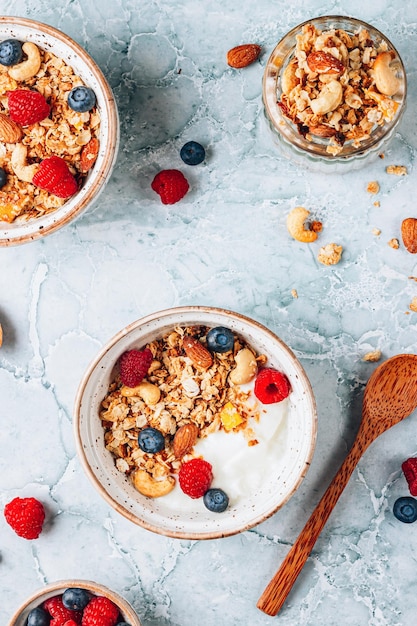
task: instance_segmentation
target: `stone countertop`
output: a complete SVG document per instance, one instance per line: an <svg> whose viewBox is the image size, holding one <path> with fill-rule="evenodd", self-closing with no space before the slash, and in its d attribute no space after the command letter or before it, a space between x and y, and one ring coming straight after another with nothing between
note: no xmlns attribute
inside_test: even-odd
<svg viewBox="0 0 417 626"><path fill-rule="evenodd" d="M309 625L396 626L414 623L417 610L416 526L399 523L391 514L394 500L409 491L400 467L403 460L417 454L417 414L385 434L370 447L359 464L278 618L267 617L256 608L256 601L287 552L349 449L358 427L363 389L376 364L362 359L369 351L380 350L384 359L399 353L416 352L417 316L408 306L417 293L417 257L388 245L389 240L399 237L402 218L417 216L414 164L417 146L416 68L417 48L417 4L413 1L379 0L375 3L317 0L282 3L216 0L210 2L109 0L83 2L7 0L2 3L2 14L29 17L58 27L84 46L99 64L114 90L121 117L121 147L115 171L97 204L74 223L41 241L0 251L0 319L5 336L0 352L0 395L2 399L0 481L1 507L15 496L36 496L47 508L47 522L39 540L29 542L17 537L0 516L0 624L6 624L23 599L45 583L72 577L96 580L117 590L134 606L144 626ZM268 326L292 348L307 372L315 392L319 421L317 445L310 471L295 496L269 520L247 532L221 540L183 541L152 534L121 517L95 492L77 460L72 430L72 409L76 390L84 371L101 346L127 324L154 311L180 305L208 305L228 308L249 316ZM261 90L263 67L276 42L294 25L318 15L348 13L373 24L389 37L403 57L409 80L408 106L400 128L384 157L355 173L328 175L308 172L281 157L264 129ZM149 184L159 169L175 167L185 172L193 188L179 204L162 206ZM287 212L298 204L307 208L325 225L318 240L309 246L290 239L285 224ZM258 42L264 49L259 61L242 71L233 70L224 62L227 49L244 42ZM197 168L183 165L178 150L191 138L207 147L207 160ZM330 268L317 262L319 245L335 241L344 247L341 263ZM384 172L388 164L406 165L409 175L397 178ZM375 197L366 191L368 182L377 180L381 189Z"/></svg>

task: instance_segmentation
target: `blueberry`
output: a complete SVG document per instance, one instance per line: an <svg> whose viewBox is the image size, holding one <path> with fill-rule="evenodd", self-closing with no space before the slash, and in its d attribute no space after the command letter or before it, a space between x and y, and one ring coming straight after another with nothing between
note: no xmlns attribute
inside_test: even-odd
<svg viewBox="0 0 417 626"><path fill-rule="evenodd" d="M216 488L211 488L204 494L203 499L204 504L208 510L218 513L224 512L228 506L229 502L229 499L227 495L222 489Z"/></svg>
<svg viewBox="0 0 417 626"><path fill-rule="evenodd" d="M220 326L211 329L207 334L207 348L213 352L223 353L233 349L234 343L234 336L231 330L225 327Z"/></svg>
<svg viewBox="0 0 417 626"><path fill-rule="evenodd" d="M142 451L149 453L155 453L161 451L165 446L165 442L164 435L158 430L152 427L147 427L140 431L138 438L138 444Z"/></svg>
<svg viewBox="0 0 417 626"><path fill-rule="evenodd" d="M90 601L90 594L86 590L79 588L70 588L65 590L62 596L62 602L64 606L68 609L73 610L83 610Z"/></svg>
<svg viewBox="0 0 417 626"><path fill-rule="evenodd" d="M70 108L77 112L85 112L91 110L95 106L96 102L96 98L95 94L93 90L87 87L83 86L79 86L73 88L69 93L67 101Z"/></svg>
<svg viewBox="0 0 417 626"><path fill-rule="evenodd" d="M23 56L22 45L18 40L12 39L1 41L0 46L0 64L7 66L12 66L17 64L21 61Z"/></svg>
<svg viewBox="0 0 417 626"><path fill-rule="evenodd" d="M193 141L190 141L183 145L180 151L180 156L183 161L188 165L196 165L201 163L205 158L205 150L203 146L197 142Z"/></svg>
<svg viewBox="0 0 417 626"><path fill-rule="evenodd" d="M40 607L38 607L31 610L29 614L27 619L26 626L49 626L50 624L51 617L45 610Z"/></svg>
<svg viewBox="0 0 417 626"><path fill-rule="evenodd" d="M6 171L2 168L0 166L0 188L1 188L6 184L7 180L7 175Z"/></svg>
<svg viewBox="0 0 417 626"><path fill-rule="evenodd" d="M397 499L394 504L393 509L394 516L400 521L406 523L414 523L417 519L417 500L410 496L405 496Z"/></svg>

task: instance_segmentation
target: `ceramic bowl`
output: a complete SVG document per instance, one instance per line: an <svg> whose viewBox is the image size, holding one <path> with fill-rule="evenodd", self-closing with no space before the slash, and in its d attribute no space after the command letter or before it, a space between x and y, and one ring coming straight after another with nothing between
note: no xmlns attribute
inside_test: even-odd
<svg viewBox="0 0 417 626"><path fill-rule="evenodd" d="M101 119L99 137L100 145L98 157L93 167L89 172L80 190L66 201L63 206L43 216L22 221L18 219L11 223L0 221L0 246L8 246L30 242L55 232L78 217L95 201L109 179L116 160L119 143L119 125L117 108L112 91L99 67L83 48L69 37L52 26L21 17L10 17L0 16L0 42L11 37L24 42L32 42L40 48L51 52L65 61L96 94L97 106Z"/></svg>
<svg viewBox="0 0 417 626"><path fill-rule="evenodd" d="M141 622L131 606L121 595L98 583L86 580L75 580L71 579L51 583L36 591L20 606L11 619L8 626L26 626L28 616L31 610L42 605L44 601L58 595L62 595L65 590L69 588L81 588L89 591L93 595L106 597L118 606L122 619L131 626L141 626Z"/></svg>
<svg viewBox="0 0 417 626"><path fill-rule="evenodd" d="M389 39L372 25L352 17L337 16L323 16L311 19L296 26L279 41L270 56L265 68L263 80L263 92L264 112L267 125L280 152L294 162L314 170L329 173L336 172L341 173L362 168L377 157L388 145L397 131L406 106L407 84L406 72L399 53ZM396 109L391 119L387 120L382 124L376 124L369 136L356 145L350 140L344 141L342 150L336 154L329 153L328 146L333 142L333 138L326 137L321 125L318 131L310 132L309 128L301 123L295 125L285 113L286 99L294 85L288 78L287 68L294 57L297 41L304 28L310 25L322 33L334 29L340 29L351 35L367 31L370 39L378 50L388 50L392 56L390 69L397 79L399 86L396 92L390 97L392 106ZM357 99L353 104L352 111L361 111ZM328 113L327 117L332 116L333 110ZM338 129L344 131L343 125Z"/></svg>
<svg viewBox="0 0 417 626"><path fill-rule="evenodd" d="M308 379L300 363L287 345L265 326L238 313L218 308L191 306L161 311L140 319L123 329L107 343L88 368L80 384L75 404L74 425L78 455L89 479L102 497L117 511L133 522L156 533L186 539L206 539L224 537L246 530L265 520L285 504L299 486L309 467L316 442L316 410L314 396ZM114 379L115 367L122 353L133 348L142 349L148 342L161 338L176 326L227 326L253 347L258 354L266 354L268 365L286 373L291 385L288 413L279 447L272 449L274 466L266 470L266 477L260 488L251 491L221 514L211 512L199 501L186 497L190 504L180 510L167 505L168 497L149 498L136 491L129 479L115 467L115 459L104 445L104 431L99 415L101 403L107 392L110 381Z"/></svg>

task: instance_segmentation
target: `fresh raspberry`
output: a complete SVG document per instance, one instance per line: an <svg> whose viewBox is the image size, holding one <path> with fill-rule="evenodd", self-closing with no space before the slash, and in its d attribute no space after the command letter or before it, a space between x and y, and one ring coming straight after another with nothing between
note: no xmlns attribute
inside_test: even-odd
<svg viewBox="0 0 417 626"><path fill-rule="evenodd" d="M184 493L194 499L202 497L209 488L213 477L211 464L200 458L196 458L184 463L181 467L179 473L179 483L181 488Z"/></svg>
<svg viewBox="0 0 417 626"><path fill-rule="evenodd" d="M291 388L288 378L282 373L272 368L262 368L259 372L255 380L254 388L254 392L257 399L264 404L270 404L279 402L285 399L289 395Z"/></svg>
<svg viewBox="0 0 417 626"><path fill-rule="evenodd" d="M153 180L151 186L154 191L159 194L163 204L174 204L183 198L186 194L189 188L189 183L181 171L174 169L169 169L167 170L163 170L158 173Z"/></svg>
<svg viewBox="0 0 417 626"><path fill-rule="evenodd" d="M10 118L17 123L23 126L31 125L41 121L49 116L50 112L50 107L42 94L37 91L25 89L16 89L7 93L8 99L8 105Z"/></svg>
<svg viewBox="0 0 417 626"><path fill-rule="evenodd" d="M71 619L69 620L65 622L64 622L63 626L79 626L79 624L76 624L78 623Z"/></svg>
<svg viewBox="0 0 417 626"><path fill-rule="evenodd" d="M34 498L17 498L5 505L4 512L5 518L7 522L13 529L17 535L28 540L35 539L40 535L45 517L45 512L42 503Z"/></svg>
<svg viewBox="0 0 417 626"><path fill-rule="evenodd" d="M402 468L403 472L408 484L409 490L411 495L417 496L417 458L411 457L402 463Z"/></svg>
<svg viewBox="0 0 417 626"><path fill-rule="evenodd" d="M43 160L40 164L39 170L35 174L32 180L33 184L47 191L60 198L67 198L78 191L78 185L76 180L71 173L65 160L57 156L52 156Z"/></svg>
<svg viewBox="0 0 417 626"><path fill-rule="evenodd" d="M81 625L84 626L114 626L117 624L119 616L119 608L110 600L102 596L95 596L84 609Z"/></svg>
<svg viewBox="0 0 417 626"><path fill-rule="evenodd" d="M69 621L75 623L75 626L81 626L82 612L68 609L63 605L62 598L62 594L48 599L43 603L43 607L49 614L52 618L49 626L64 626L65 623Z"/></svg>
<svg viewBox="0 0 417 626"><path fill-rule="evenodd" d="M122 383L128 387L134 387L140 384L140 383L146 375L153 359L151 351L147 348L141 351L134 349L127 351L120 356L120 376Z"/></svg>

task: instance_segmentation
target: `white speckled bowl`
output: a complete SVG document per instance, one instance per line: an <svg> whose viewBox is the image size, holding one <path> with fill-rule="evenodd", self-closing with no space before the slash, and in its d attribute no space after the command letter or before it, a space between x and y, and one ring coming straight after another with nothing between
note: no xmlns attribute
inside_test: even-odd
<svg viewBox="0 0 417 626"><path fill-rule="evenodd" d="M310 383L301 365L293 353L275 334L259 323L239 314L227 310L207 307L192 306L169 309L152 314L133 323L122 330L108 342L88 368L80 385L75 403L74 420L75 435L79 457L89 478L102 497L117 511L133 522L157 533L185 539L207 539L224 537L246 530L263 521L284 505L299 486L309 467L316 442L316 406ZM247 498L220 514L212 513L203 507L196 511L178 512L174 514L164 506L164 498L150 499L140 494L124 474L116 470L114 458L104 445L104 432L99 416L100 404L107 392L114 367L122 353L133 348L141 349L149 342L164 335L176 325L227 326L244 338L259 353L264 353L268 358L268 365L285 372L291 382L292 392L289 397L290 408L288 420L286 450L277 475L271 472L268 482L255 493L249 493Z"/></svg>
<svg viewBox="0 0 417 626"><path fill-rule="evenodd" d="M30 611L37 607L41 606L43 602L55 596L60 595L68 588L82 588L88 591L93 595L106 597L119 607L122 618L131 626L141 626L140 620L129 603L117 593L98 583L86 580L64 580L49 584L36 591L20 606L11 619L8 626L26 626L26 621Z"/></svg>
<svg viewBox="0 0 417 626"><path fill-rule="evenodd" d="M100 147L98 156L94 166L87 176L81 189L58 209L42 217L11 223L0 221L0 246L8 246L31 242L54 232L77 218L95 201L109 179L117 157L119 142L119 125L117 108L112 91L99 67L83 48L68 36L51 26L27 18L0 16L0 41L9 38L16 38L22 41L30 41L62 58L82 79L87 86L93 89L96 95L98 108L101 118L99 139Z"/></svg>

